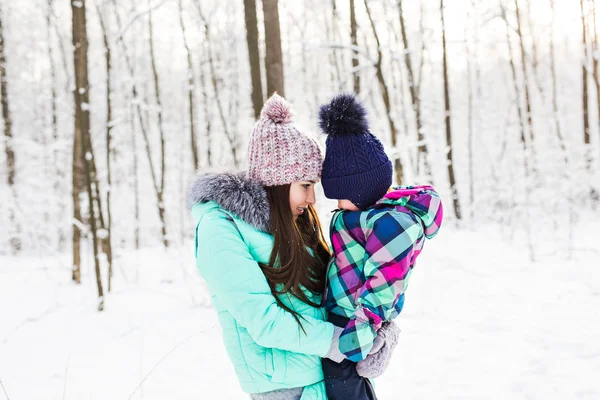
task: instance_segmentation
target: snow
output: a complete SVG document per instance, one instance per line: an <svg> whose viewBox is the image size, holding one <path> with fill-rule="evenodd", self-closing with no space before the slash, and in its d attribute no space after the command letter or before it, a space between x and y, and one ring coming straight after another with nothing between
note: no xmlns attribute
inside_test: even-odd
<svg viewBox="0 0 600 400"><path fill-rule="evenodd" d="M593 235L600 227L598 216L591 215L575 233L578 246L571 261L565 258L557 245L550 243L539 251L538 262L530 263L527 250L517 236L509 242L496 225L482 226L473 231L444 226L438 237L427 243L408 290L405 310L397 321L403 332L388 371L375 382L379 399L600 399L597 374L600 369L600 247ZM0 379L10 399L244 399L220 338L220 326L203 282L194 267L191 242L167 253L157 247L123 253L116 259L113 291L105 296L105 312L96 312L97 294L92 265L87 258L80 286L70 283L69 257L0 257Z"/></svg>

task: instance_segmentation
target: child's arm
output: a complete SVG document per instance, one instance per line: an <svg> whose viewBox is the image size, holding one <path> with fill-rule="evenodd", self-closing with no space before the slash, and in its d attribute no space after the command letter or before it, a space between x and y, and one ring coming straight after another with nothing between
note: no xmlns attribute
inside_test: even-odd
<svg viewBox="0 0 600 400"><path fill-rule="evenodd" d="M366 242L366 253L364 265L365 284L360 288L355 314L345 328L340 338L340 350L352 361L356 362L366 358L373 345L373 341L381 324L390 315L389 311L397 306L401 307L404 300L404 293L408 277L410 273L414 250L414 245L423 234L422 225L414 220L409 214L392 215L384 212L375 222Z"/></svg>

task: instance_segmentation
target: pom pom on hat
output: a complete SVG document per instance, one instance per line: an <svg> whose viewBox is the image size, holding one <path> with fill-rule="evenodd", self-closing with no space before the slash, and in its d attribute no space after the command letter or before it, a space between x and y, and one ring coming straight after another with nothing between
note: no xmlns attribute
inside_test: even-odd
<svg viewBox="0 0 600 400"><path fill-rule="evenodd" d="M293 113L291 109L291 105L282 97L275 93L270 97L264 105L261 111L261 118L265 118L269 119L275 123L285 124L293 122Z"/></svg>
<svg viewBox="0 0 600 400"><path fill-rule="evenodd" d="M322 170L322 186L326 197L332 199L344 199L349 200L362 210L369 208L385 195L392 183L393 168L381 142L369 130L365 108L352 94L339 94L328 103L320 107L319 122L321 128L327 135L326 144L327 148Z"/></svg>
<svg viewBox="0 0 600 400"><path fill-rule="evenodd" d="M333 98L331 102L320 107L319 116L319 125L325 134L332 136L359 135L368 132L369 127L366 118L366 111L362 104L351 94L340 94Z"/></svg>

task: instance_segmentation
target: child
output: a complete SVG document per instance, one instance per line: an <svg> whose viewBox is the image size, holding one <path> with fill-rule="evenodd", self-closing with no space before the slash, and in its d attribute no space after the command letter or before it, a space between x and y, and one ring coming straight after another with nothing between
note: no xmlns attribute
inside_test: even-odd
<svg viewBox="0 0 600 400"><path fill-rule="evenodd" d="M324 304L329 313L329 321L343 330L339 340L339 349L348 358L341 363L323 359L323 367L329 400L341 399L368 400L376 398L369 380L360 375L362 363L354 364L364 359L368 354L379 350L379 345L374 343L378 330L389 339L397 336L397 328L387 323L401 312L404 302L404 294L417 257L422 250L425 238L432 238L437 232L442 220L442 205L438 195L431 186L397 187L391 188L393 169L380 141L370 133L364 108L353 95L337 95L330 103L322 106L319 115L321 128L327 135L325 160L323 165L322 184L326 198L338 199L338 209L333 216L330 226L330 235L333 252L327 275L327 290Z"/></svg>

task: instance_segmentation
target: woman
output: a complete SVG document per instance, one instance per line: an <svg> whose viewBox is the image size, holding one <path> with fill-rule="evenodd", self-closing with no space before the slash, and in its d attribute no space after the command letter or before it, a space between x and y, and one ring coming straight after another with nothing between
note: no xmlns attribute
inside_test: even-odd
<svg viewBox="0 0 600 400"><path fill-rule="evenodd" d="M253 399L316 400L326 399L321 362L321 356L339 362L345 358L337 348L340 329L327 322L324 310L320 307L330 253L324 240L319 221L313 206L315 202L314 185L321 178L322 154L316 142L293 126L290 105L276 93L266 103L252 133L249 144L249 173L201 175L190 189L190 202L196 224L196 263L209 288L221 323L225 345L241 386Z"/></svg>

